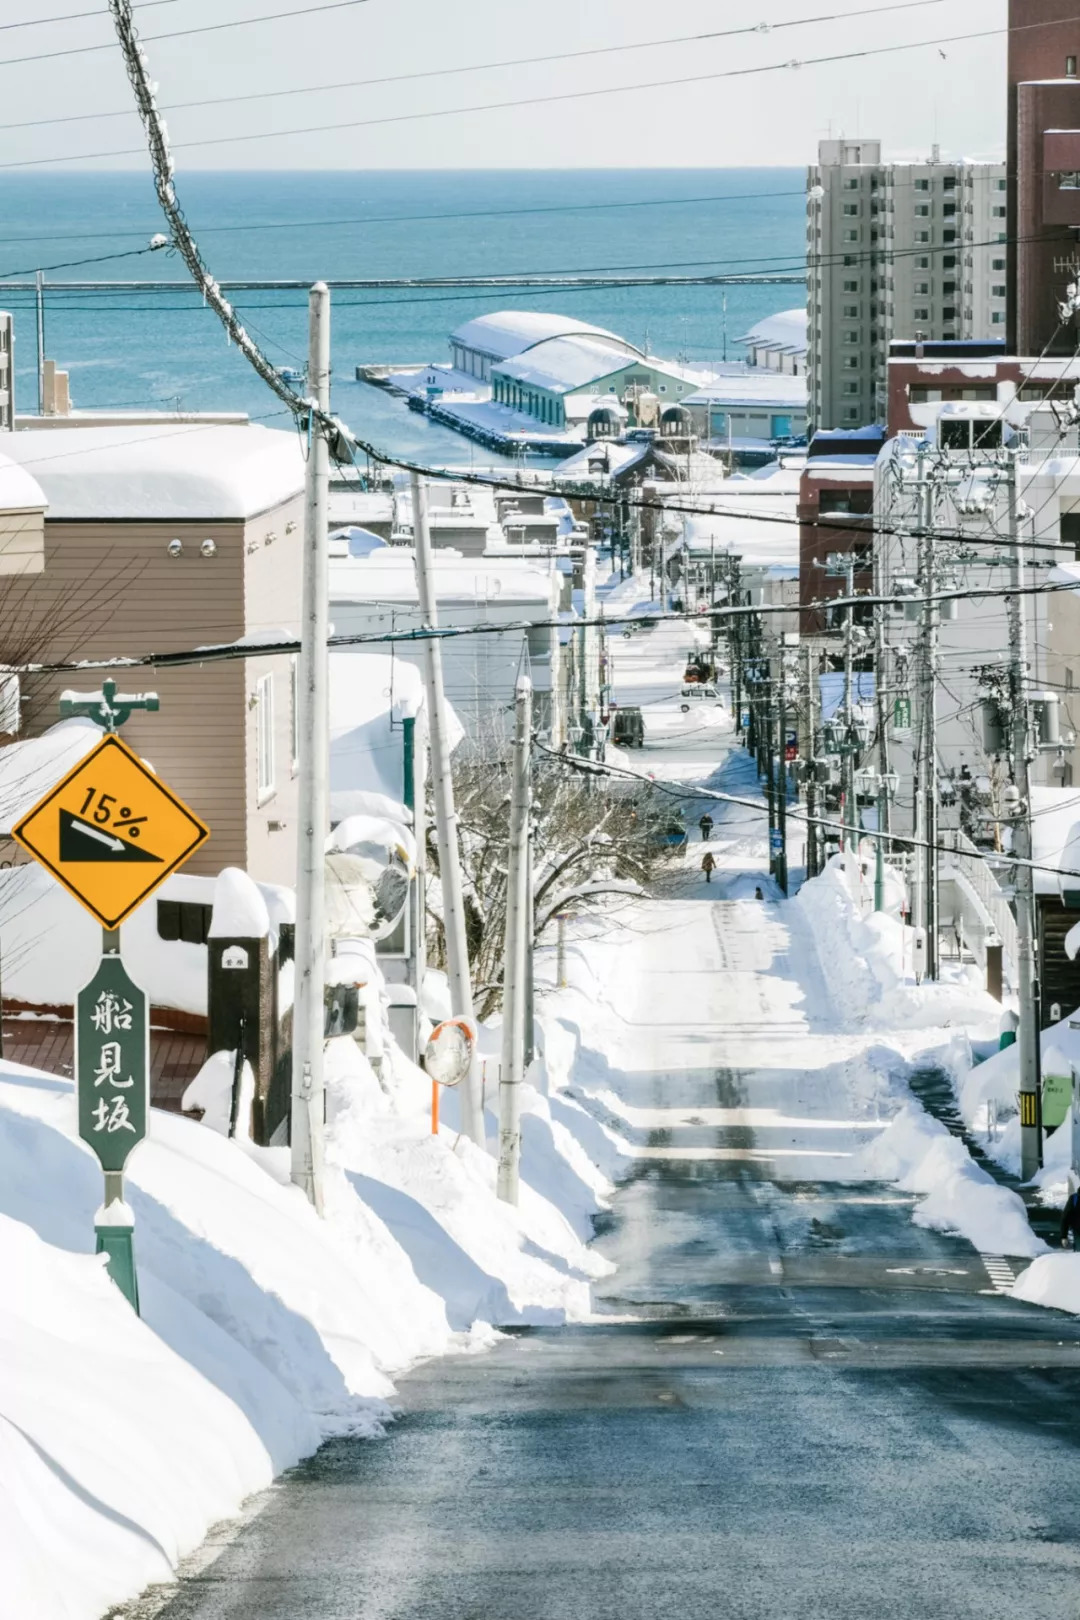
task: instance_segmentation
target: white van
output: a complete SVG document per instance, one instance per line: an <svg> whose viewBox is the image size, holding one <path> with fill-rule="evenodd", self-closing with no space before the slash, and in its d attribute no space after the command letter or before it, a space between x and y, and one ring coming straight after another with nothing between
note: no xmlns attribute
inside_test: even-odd
<svg viewBox="0 0 1080 1620"><path fill-rule="evenodd" d="M693 704L710 704L718 706L721 701L718 691L715 685L711 683L696 684L692 683L682 685L680 697L680 710L684 713L689 712Z"/></svg>

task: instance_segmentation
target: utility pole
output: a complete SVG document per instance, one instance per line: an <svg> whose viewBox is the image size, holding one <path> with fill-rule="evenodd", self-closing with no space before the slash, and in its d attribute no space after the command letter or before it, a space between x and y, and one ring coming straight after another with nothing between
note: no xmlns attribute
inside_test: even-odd
<svg viewBox="0 0 1080 1620"><path fill-rule="evenodd" d="M853 604L855 561L854 552L842 554L841 563L844 575L847 604L845 615L844 650L844 746L841 756L842 788L844 803L844 845L854 852L858 847L858 816L856 800L854 763L856 744L853 689L854 681L853 663L854 609Z"/></svg>
<svg viewBox="0 0 1080 1620"><path fill-rule="evenodd" d="M1017 505L1017 456L1011 452L1008 475L1008 523L1011 583L1015 593L1007 597L1010 655L1012 777L1018 795L1012 831L1015 866L1019 1009L1018 1041L1020 1069L1021 1179L1030 1180L1042 1165L1040 1001L1036 947L1034 876L1030 863L1032 855L1030 784L1031 750L1026 612L1024 595L1025 565Z"/></svg>
<svg viewBox="0 0 1080 1620"><path fill-rule="evenodd" d="M814 654L812 646L808 643L803 646L804 662L803 678L805 697L805 733L800 732L800 739L805 735L805 747L799 746L803 761L807 809L805 868L807 880L818 873L818 854L819 830L816 819L818 812L817 773L817 739L814 682Z"/></svg>
<svg viewBox="0 0 1080 1620"><path fill-rule="evenodd" d="M425 639L424 673L428 707L433 799L451 1008L454 1017L473 1019L473 1005L455 805L451 769L448 721L442 671L441 644L436 635ZM427 507L427 483L414 473L412 477L413 525L418 598L423 628L437 629L438 615ZM474 1065L462 1083L462 1129L477 1146L486 1146L479 1072Z"/></svg>
<svg viewBox="0 0 1080 1620"><path fill-rule="evenodd" d="M290 1130L291 1177L321 1214L323 1206L325 971L325 859L329 822L328 780L329 776L328 545L329 441L312 413L306 466L301 618L301 647L298 664L299 758L295 968ZM308 389L316 407L324 413L330 410L330 293L322 281L310 288Z"/></svg>
<svg viewBox="0 0 1080 1620"><path fill-rule="evenodd" d="M938 875L939 791L937 773L937 655L939 605L935 598L935 539L933 523L933 490L927 467L927 451L918 452L918 529L920 537L920 569L923 597L922 723L921 728L923 740L922 763L924 881L923 885L926 979L936 981L939 977L939 892Z"/></svg>
<svg viewBox="0 0 1080 1620"><path fill-rule="evenodd" d="M497 1196L512 1205L519 1203L520 1139L520 1092L525 1070L526 1016L529 942L526 937L529 913L528 897L532 691L530 678L523 676L518 680L515 698L515 721L506 898L502 1041L499 1094L499 1149Z"/></svg>
<svg viewBox="0 0 1080 1620"><path fill-rule="evenodd" d="M44 277L44 272L40 269L35 272L36 336L37 379L38 395L38 415L45 415L45 383L44 378L45 334ZM14 377L11 381L14 387Z"/></svg>
<svg viewBox="0 0 1080 1620"><path fill-rule="evenodd" d="M788 786L786 752L787 714L786 691L786 664L781 650L777 693L778 743L778 764L776 782L776 822L778 835L776 857L776 878L782 893L786 896L788 891L787 822L787 806Z"/></svg>

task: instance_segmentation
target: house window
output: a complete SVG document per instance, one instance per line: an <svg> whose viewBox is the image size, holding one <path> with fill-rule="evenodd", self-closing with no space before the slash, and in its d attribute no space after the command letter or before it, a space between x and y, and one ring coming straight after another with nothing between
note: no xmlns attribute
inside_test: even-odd
<svg viewBox="0 0 1080 1620"><path fill-rule="evenodd" d="M930 233L926 230L914 232L916 242L921 243L929 243L930 239Z"/></svg>
<svg viewBox="0 0 1080 1620"><path fill-rule="evenodd" d="M299 765L300 743L300 691L298 658L292 657L290 671L291 727L291 766L292 774L296 775Z"/></svg>
<svg viewBox="0 0 1080 1620"><path fill-rule="evenodd" d="M843 391L845 395L857 395L859 392L859 383L856 381L846 381L843 385Z"/></svg>
<svg viewBox="0 0 1080 1620"><path fill-rule="evenodd" d="M996 206L991 209L991 217L1005 219L1007 210L1004 206Z"/></svg>
<svg viewBox="0 0 1080 1620"><path fill-rule="evenodd" d="M916 217L929 217L931 210L929 204L917 204L914 210Z"/></svg>
<svg viewBox="0 0 1080 1620"><path fill-rule="evenodd" d="M171 942L182 942L199 945L205 944L209 936L212 913L212 906L171 900L157 900L157 931L160 939Z"/></svg>
<svg viewBox="0 0 1080 1620"><path fill-rule="evenodd" d="M267 674L257 679L255 691L257 778L257 796L260 804L274 795L276 790L274 702L273 674Z"/></svg>
<svg viewBox="0 0 1080 1620"><path fill-rule="evenodd" d="M858 293L859 289L859 284L858 280L846 280L843 284L843 291L846 293Z"/></svg>
<svg viewBox="0 0 1080 1620"><path fill-rule="evenodd" d="M850 243L857 243L859 240L859 233L858 229L847 229L844 233L844 241Z"/></svg>
<svg viewBox="0 0 1080 1620"><path fill-rule="evenodd" d="M929 307L916 307L913 312L913 318L916 320L929 321Z"/></svg>
<svg viewBox="0 0 1080 1620"><path fill-rule="evenodd" d="M1005 313L1002 311L993 311L990 316L991 324L1004 324L1005 320Z"/></svg>
<svg viewBox="0 0 1080 1620"><path fill-rule="evenodd" d="M1007 290L1005 284L996 284L991 286L991 294L995 297L1005 297Z"/></svg>
<svg viewBox="0 0 1080 1620"><path fill-rule="evenodd" d="M916 294L929 295L930 291L930 284L927 282L919 282L915 284L915 289Z"/></svg>
<svg viewBox="0 0 1080 1620"><path fill-rule="evenodd" d="M915 179L914 186L915 190L925 192L930 190L930 183L928 179L924 178Z"/></svg>
<svg viewBox="0 0 1080 1620"><path fill-rule="evenodd" d="M857 319L859 314L859 305L845 305L843 308L843 314L845 318L853 319Z"/></svg>
<svg viewBox="0 0 1080 1620"><path fill-rule="evenodd" d="M1080 560L1080 511L1061 513L1060 524L1060 538L1063 545L1071 547L1077 560Z"/></svg>
<svg viewBox="0 0 1080 1620"><path fill-rule="evenodd" d="M854 217L858 215L860 206L856 203L845 203L843 206L843 214L848 217Z"/></svg>

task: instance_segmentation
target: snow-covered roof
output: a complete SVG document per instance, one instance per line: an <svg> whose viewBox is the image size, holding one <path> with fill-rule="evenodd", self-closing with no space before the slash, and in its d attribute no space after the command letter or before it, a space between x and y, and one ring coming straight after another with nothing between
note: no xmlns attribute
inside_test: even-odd
<svg viewBox="0 0 1080 1620"><path fill-rule="evenodd" d="M795 308L766 318L759 322L737 341L750 347L767 349L796 354L805 354L808 350L808 313L806 308Z"/></svg>
<svg viewBox="0 0 1080 1620"><path fill-rule="evenodd" d="M23 431L4 436L4 452L41 486L51 520L134 519L148 522L248 519L279 505L303 491L304 463L296 435L255 424L219 425L177 424L58 428L47 431Z"/></svg>
<svg viewBox="0 0 1080 1620"><path fill-rule="evenodd" d="M609 342L592 337L571 336L548 338L498 365L498 373L519 382L555 391L568 390L583 387L630 364L643 363L639 351L615 337Z"/></svg>
<svg viewBox="0 0 1080 1620"><path fill-rule="evenodd" d="M805 377L748 367L742 374L716 376L703 387L682 399L683 405L705 405L721 407L755 406L763 408L798 409L805 410L808 403L808 391Z"/></svg>
<svg viewBox="0 0 1080 1620"><path fill-rule="evenodd" d="M59 722L39 737L13 742L0 749L0 834L7 835L24 814L57 782L61 780L102 738L102 730L88 718L74 718Z"/></svg>
<svg viewBox="0 0 1080 1620"><path fill-rule="evenodd" d="M624 443L602 440L587 446L566 459L558 463L557 471L560 478L587 479L591 477L589 466L591 460L605 458L607 476L623 473L655 452L658 459L673 467L675 463L665 454L661 443L654 441L635 441Z"/></svg>
<svg viewBox="0 0 1080 1620"><path fill-rule="evenodd" d="M39 511L45 509L48 503L41 487L33 476L16 461L0 453L0 512Z"/></svg>
<svg viewBox="0 0 1080 1620"><path fill-rule="evenodd" d="M450 334L450 343L479 352L495 360L504 360L543 340L570 334L597 335L620 341L615 335L599 327L572 317L549 312L505 310L470 319Z"/></svg>
<svg viewBox="0 0 1080 1620"><path fill-rule="evenodd" d="M747 566L797 567L799 560L799 529L796 517L796 496L782 494L750 498L733 489L722 510L686 517L683 531L688 548L698 553L708 550L726 551L741 557Z"/></svg>
<svg viewBox="0 0 1080 1620"><path fill-rule="evenodd" d="M479 558L451 556L435 551L433 573L437 602L495 603L499 598L511 603L549 601L552 587L546 563L538 566L521 557ZM414 553L410 548L394 548L365 557L330 560L330 602L388 602L415 603L417 599Z"/></svg>

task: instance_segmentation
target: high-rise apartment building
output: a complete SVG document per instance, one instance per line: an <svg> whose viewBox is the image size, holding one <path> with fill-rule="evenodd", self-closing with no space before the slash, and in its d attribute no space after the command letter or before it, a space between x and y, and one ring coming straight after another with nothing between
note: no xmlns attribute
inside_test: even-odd
<svg viewBox="0 0 1080 1620"><path fill-rule="evenodd" d="M818 163L808 170L807 245L809 407L812 428L847 428L886 420L886 365L893 338L924 338L937 341L1006 337L1006 173L1004 165L941 161L936 151L926 163L882 163L880 141L832 140L820 143Z"/></svg>

